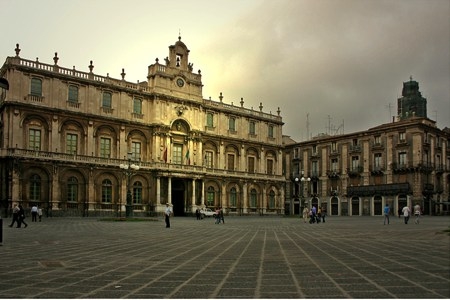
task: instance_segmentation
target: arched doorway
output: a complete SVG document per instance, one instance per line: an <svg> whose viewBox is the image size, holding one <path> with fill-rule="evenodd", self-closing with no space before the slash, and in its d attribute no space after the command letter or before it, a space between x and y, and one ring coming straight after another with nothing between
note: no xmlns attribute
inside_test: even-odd
<svg viewBox="0 0 450 300"><path fill-rule="evenodd" d="M382 209L383 211L382 202L382 197L380 196L375 196L373 200L374 202L374 215L382 215Z"/></svg>
<svg viewBox="0 0 450 300"><path fill-rule="evenodd" d="M351 200L351 215L358 215L361 213L359 212L360 202L359 197L353 197Z"/></svg>
<svg viewBox="0 0 450 300"><path fill-rule="evenodd" d="M186 184L184 180L180 179L173 179L172 182L172 192L171 190L172 198L173 210L174 216L184 216L185 214L186 192L185 194L186 188Z"/></svg>

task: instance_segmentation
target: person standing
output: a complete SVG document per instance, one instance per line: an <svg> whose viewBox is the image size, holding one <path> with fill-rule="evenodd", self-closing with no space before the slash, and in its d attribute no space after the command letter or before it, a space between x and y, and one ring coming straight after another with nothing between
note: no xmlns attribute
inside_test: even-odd
<svg viewBox="0 0 450 300"><path fill-rule="evenodd" d="M18 206L20 210L19 213L19 217L18 228L20 228L22 223L25 225L25 229L28 225L25 221L25 212L23 207L20 203Z"/></svg>
<svg viewBox="0 0 450 300"><path fill-rule="evenodd" d="M42 216L42 210L39 206L38 209L38 211L37 212L39 220L39 222L41 222Z"/></svg>
<svg viewBox="0 0 450 300"><path fill-rule="evenodd" d="M410 209L407 205L403 207L402 211L404 218L404 223L407 224L408 224L409 219L410 215Z"/></svg>
<svg viewBox="0 0 450 300"><path fill-rule="evenodd" d="M13 227L14 223L17 223L17 227L19 227L19 215L20 209L17 204L18 203L14 203L13 207L13 211L12 222L9 226L9 227Z"/></svg>
<svg viewBox="0 0 450 300"><path fill-rule="evenodd" d="M172 214L171 204L167 203L166 206L165 214L165 218L166 228L170 228L170 218Z"/></svg>
<svg viewBox="0 0 450 300"><path fill-rule="evenodd" d="M417 202L416 205L414 207L415 223L415 224L419 224L419 220L421 213L421 209L419 204Z"/></svg>
<svg viewBox="0 0 450 300"><path fill-rule="evenodd" d="M309 211L308 207L305 207L303 210L303 217L304 223L306 223L309 215Z"/></svg>
<svg viewBox="0 0 450 300"><path fill-rule="evenodd" d="M37 222L37 219L38 209L37 205L33 205L31 209L32 221L33 222Z"/></svg>
<svg viewBox="0 0 450 300"><path fill-rule="evenodd" d="M224 224L225 223L224 220L223 208L221 206L219 212L220 212L219 215L220 221Z"/></svg>
<svg viewBox="0 0 450 300"><path fill-rule="evenodd" d="M196 215L197 220L201 220L201 217L200 210L201 209L197 208L195 213Z"/></svg>
<svg viewBox="0 0 450 300"><path fill-rule="evenodd" d="M323 206L322 211L322 222L325 223L325 219L327 211L325 206L324 208Z"/></svg>
<svg viewBox="0 0 450 300"><path fill-rule="evenodd" d="M314 206L312 206L310 213L310 220L309 222L310 224L315 223L316 215L316 207Z"/></svg>
<svg viewBox="0 0 450 300"><path fill-rule="evenodd" d="M386 204L383 211L384 213L384 225L386 225L386 220L387 222L388 226L390 222L389 223L389 218L390 208L388 204L386 202Z"/></svg>

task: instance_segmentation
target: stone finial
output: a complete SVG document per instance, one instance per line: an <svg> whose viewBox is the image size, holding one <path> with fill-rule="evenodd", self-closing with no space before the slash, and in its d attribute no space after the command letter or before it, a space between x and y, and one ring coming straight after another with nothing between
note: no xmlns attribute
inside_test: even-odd
<svg viewBox="0 0 450 300"><path fill-rule="evenodd" d="M262 102L260 102L260 105L259 108L261 112L263 108Z"/></svg>
<svg viewBox="0 0 450 300"><path fill-rule="evenodd" d="M244 104L244 101L242 97L241 98L241 101L240 102L242 108Z"/></svg>
<svg viewBox="0 0 450 300"><path fill-rule="evenodd" d="M278 107L277 112L277 113L279 117L281 112L280 108L281 107Z"/></svg>
<svg viewBox="0 0 450 300"><path fill-rule="evenodd" d="M220 92L220 96L219 97L221 103L223 99L224 98L222 94L222 92Z"/></svg>
<svg viewBox="0 0 450 300"><path fill-rule="evenodd" d="M21 50L19 47L19 45L17 42L15 50L16 56L17 57L19 57L19 54Z"/></svg>
<svg viewBox="0 0 450 300"><path fill-rule="evenodd" d="M93 62L94 61L90 60L90 65L88 67L90 71L91 74L92 72L94 67Z"/></svg>
<svg viewBox="0 0 450 300"><path fill-rule="evenodd" d="M122 69L122 74L121 72L122 80L126 79L125 78L126 72L125 74L124 69L123 67Z"/></svg>
<svg viewBox="0 0 450 300"><path fill-rule="evenodd" d="M157 58L156 57L155 61L158 65L159 59L160 58Z"/></svg>
<svg viewBox="0 0 450 300"><path fill-rule="evenodd" d="M55 54L55 55L53 59L54 60L54 64L57 65L59 59L56 51Z"/></svg>
<svg viewBox="0 0 450 300"><path fill-rule="evenodd" d="M198 73L200 76L201 74L201 70L199 68Z"/></svg>

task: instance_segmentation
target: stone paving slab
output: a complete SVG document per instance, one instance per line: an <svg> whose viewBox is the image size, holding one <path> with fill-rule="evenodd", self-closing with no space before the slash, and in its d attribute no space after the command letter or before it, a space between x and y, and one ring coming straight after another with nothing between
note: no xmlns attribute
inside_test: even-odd
<svg viewBox="0 0 450 300"><path fill-rule="evenodd" d="M263 298L450 298L450 235L442 232L450 227L450 217L424 217L419 225L412 223L405 225L401 219L392 219L390 225L383 225L383 217L329 217L326 223L306 224L296 217L228 217L225 224L215 224L213 219L198 220L186 217L173 217L171 228L165 228L164 219L151 219L147 222L107 222L92 218L44 218L42 222L32 223L26 228L8 228L11 219L3 219L3 244L0 248L2 259L0 278L0 298L232 298L236 299Z"/></svg>

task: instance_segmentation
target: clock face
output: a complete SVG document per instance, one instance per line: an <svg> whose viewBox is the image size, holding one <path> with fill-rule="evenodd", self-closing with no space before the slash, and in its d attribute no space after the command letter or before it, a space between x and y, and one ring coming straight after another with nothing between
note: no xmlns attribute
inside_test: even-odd
<svg viewBox="0 0 450 300"><path fill-rule="evenodd" d="M179 78L177 80L177 84L179 87L183 87L184 86L184 82L183 79Z"/></svg>

